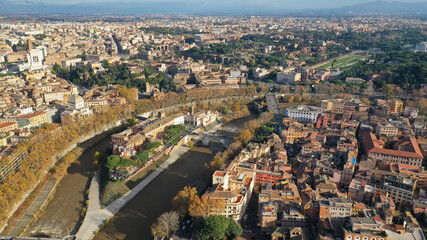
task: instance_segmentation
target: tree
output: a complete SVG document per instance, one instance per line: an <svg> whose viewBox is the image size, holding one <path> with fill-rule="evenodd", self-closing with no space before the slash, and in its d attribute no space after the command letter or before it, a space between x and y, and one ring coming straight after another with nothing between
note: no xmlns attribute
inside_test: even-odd
<svg viewBox="0 0 427 240"><path fill-rule="evenodd" d="M230 219L230 223L227 229L226 234L227 235L229 239L237 239L243 232L243 230L240 224L235 221L236 220Z"/></svg>
<svg viewBox="0 0 427 240"><path fill-rule="evenodd" d="M274 132L274 129L270 127L264 126L262 126L261 128L261 132L262 131L265 133L270 133Z"/></svg>
<svg viewBox="0 0 427 240"><path fill-rule="evenodd" d="M387 99L391 99L394 95L394 86L390 84L386 84L383 88L383 92Z"/></svg>
<svg viewBox="0 0 427 240"><path fill-rule="evenodd" d="M223 239L226 235L226 231L229 224L229 219L223 216L215 215L207 218L208 219L203 220L200 226L199 230L197 234L199 239L201 240L216 239Z"/></svg>
<svg viewBox="0 0 427 240"><path fill-rule="evenodd" d="M413 89L411 92L411 96L413 99L417 99L421 98L424 94L424 92L420 89Z"/></svg>
<svg viewBox="0 0 427 240"><path fill-rule="evenodd" d="M102 156L99 152L95 152L94 157L94 165L98 166L99 162L100 163Z"/></svg>
<svg viewBox="0 0 427 240"><path fill-rule="evenodd" d="M150 142L145 145L145 148L148 150L155 149L161 146L162 144L162 143L155 141L154 142Z"/></svg>
<svg viewBox="0 0 427 240"><path fill-rule="evenodd" d="M190 140L189 140L187 144L189 148L193 148L194 144L194 142Z"/></svg>
<svg viewBox="0 0 427 240"><path fill-rule="evenodd" d="M261 127L260 126L257 121L258 120L251 120L249 121L244 124L244 128L249 130L252 133L250 134L254 134L257 128Z"/></svg>
<svg viewBox="0 0 427 240"><path fill-rule="evenodd" d="M116 168L119 164L121 160L119 156L115 155L109 155L111 156L107 157L105 164L105 168L106 167L110 170Z"/></svg>
<svg viewBox="0 0 427 240"><path fill-rule="evenodd" d="M157 238L165 238L172 237L173 233L176 231L179 226L179 216L177 212L173 211L169 212L167 212L160 215L156 222L151 226L151 231L154 237Z"/></svg>
<svg viewBox="0 0 427 240"><path fill-rule="evenodd" d="M127 119L127 125L129 126L133 126L137 124L138 122L136 118L134 117L130 117L132 118Z"/></svg>
<svg viewBox="0 0 427 240"><path fill-rule="evenodd" d="M364 104L365 104L368 109L370 108L371 102L368 98L361 98L360 101Z"/></svg>
<svg viewBox="0 0 427 240"><path fill-rule="evenodd" d="M145 150L147 151L142 151L142 152L134 156L134 159L137 159L141 161L148 161L149 157L149 151Z"/></svg>
<svg viewBox="0 0 427 240"><path fill-rule="evenodd" d="M188 210L189 215L194 218L198 217L202 217L206 215L207 213L207 196L203 196L201 199L198 195L191 196Z"/></svg>
<svg viewBox="0 0 427 240"><path fill-rule="evenodd" d="M127 158L122 158L119 163L118 166L121 167L128 167L137 165L135 161L131 159Z"/></svg>
<svg viewBox="0 0 427 240"><path fill-rule="evenodd" d="M242 147L242 143L240 141L236 141L232 143L227 146L227 149L229 149L233 152L236 153L240 151Z"/></svg>
<svg viewBox="0 0 427 240"><path fill-rule="evenodd" d="M242 131L241 129L235 137L235 140L239 141L243 144L245 145L246 144L252 139L252 135L251 131L247 129L243 129Z"/></svg>
<svg viewBox="0 0 427 240"><path fill-rule="evenodd" d="M231 105L231 108L234 113L235 112L239 111L241 109L241 105L240 102L236 101Z"/></svg>
<svg viewBox="0 0 427 240"><path fill-rule="evenodd" d="M271 121L273 118L274 114L271 112L263 112L259 115L258 120L259 124L264 124Z"/></svg>
<svg viewBox="0 0 427 240"><path fill-rule="evenodd" d="M235 239L241 235L243 231L241 227L234 219L230 219L224 216L215 215L207 218L202 221L199 228L197 232L198 239L204 240L213 239Z"/></svg>
<svg viewBox="0 0 427 240"><path fill-rule="evenodd" d="M184 216L187 212L189 208L191 198L197 195L197 189L194 187L185 186L183 190L180 190L172 200L172 206L175 211L181 216Z"/></svg>

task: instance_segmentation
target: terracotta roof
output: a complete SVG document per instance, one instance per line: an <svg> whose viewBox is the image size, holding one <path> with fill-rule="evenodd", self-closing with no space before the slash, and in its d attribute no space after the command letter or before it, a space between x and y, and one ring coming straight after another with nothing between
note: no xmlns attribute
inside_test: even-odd
<svg viewBox="0 0 427 240"><path fill-rule="evenodd" d="M19 117L17 118L30 118L44 114L46 113L43 111L38 111L30 114L22 115Z"/></svg>
<svg viewBox="0 0 427 240"><path fill-rule="evenodd" d="M3 122L5 123L0 123L0 129L7 127L18 123L14 122Z"/></svg>
<svg viewBox="0 0 427 240"><path fill-rule="evenodd" d="M220 171L216 171L214 174L214 176L224 176L227 174L224 172Z"/></svg>
<svg viewBox="0 0 427 240"><path fill-rule="evenodd" d="M413 151L403 151L391 149L385 149L381 147L380 146L381 141L377 139L375 135L369 132L370 133L364 133L363 140L365 149L367 153L374 153L388 155L392 155L402 157L414 158L419 159L423 159L423 156L416 140L412 138L410 138L409 142L405 142L404 144L410 144Z"/></svg>

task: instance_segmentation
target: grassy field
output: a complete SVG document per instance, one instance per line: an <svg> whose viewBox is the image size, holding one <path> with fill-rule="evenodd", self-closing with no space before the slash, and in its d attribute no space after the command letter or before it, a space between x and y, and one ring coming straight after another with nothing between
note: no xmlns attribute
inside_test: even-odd
<svg viewBox="0 0 427 240"><path fill-rule="evenodd" d="M339 59L334 63L334 69L337 69L355 64L360 61L363 61L368 57L364 55L355 55L351 54L351 55L346 56ZM331 68L332 66L333 60L317 67L316 69L322 70L326 70Z"/></svg>
<svg viewBox="0 0 427 240"><path fill-rule="evenodd" d="M101 197L101 205L104 207L108 205L125 194L127 192L134 187L139 183L159 166L169 158L169 156L165 154L165 155L135 176L126 183L123 181L112 181L108 180L102 190Z"/></svg>

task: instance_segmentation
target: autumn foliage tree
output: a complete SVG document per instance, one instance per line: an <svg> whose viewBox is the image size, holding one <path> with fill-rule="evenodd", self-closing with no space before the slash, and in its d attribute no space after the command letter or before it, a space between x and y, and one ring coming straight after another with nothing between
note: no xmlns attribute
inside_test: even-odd
<svg viewBox="0 0 427 240"><path fill-rule="evenodd" d="M236 136L233 138L237 141L241 141L240 142L245 145L251 140L253 135L249 129L242 129L244 130L240 130Z"/></svg>
<svg viewBox="0 0 427 240"><path fill-rule="evenodd" d="M181 216L185 216L185 215L188 211L190 203L190 200L195 196L197 196L197 190L195 187L185 186L183 190L180 190L172 200L172 206L175 211Z"/></svg>
<svg viewBox="0 0 427 240"><path fill-rule="evenodd" d="M177 212L173 211L169 212L167 212L160 215L156 222L151 226L151 231L154 237L157 238L167 238L172 237L173 233L178 229L179 225L179 216Z"/></svg>
<svg viewBox="0 0 427 240"><path fill-rule="evenodd" d="M105 127L120 120L130 117L130 113L128 106L122 105L117 106L108 107L102 111L95 111L92 115L83 117L79 116L64 122L63 126L45 125L35 131L28 140L17 145L12 155L22 155L23 157L19 167L13 172L7 175L0 184L0 206L2 206L0 212L0 225L6 222L14 205L22 200L26 193L32 190L36 185L54 165L67 149L71 145L76 143L89 134L103 132ZM71 153L64 156L63 158L53 170L60 176L66 174L66 170L71 162L75 160L76 156ZM9 159L5 164L13 164L13 160Z"/></svg>

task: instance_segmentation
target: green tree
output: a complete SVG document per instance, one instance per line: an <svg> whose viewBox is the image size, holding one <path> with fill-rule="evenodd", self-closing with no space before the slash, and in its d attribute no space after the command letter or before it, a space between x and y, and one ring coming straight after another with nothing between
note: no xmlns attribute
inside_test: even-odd
<svg viewBox="0 0 427 240"><path fill-rule="evenodd" d="M127 125L129 126L133 126L137 124L138 122L136 118L134 117L130 117L132 118L127 119Z"/></svg>
<svg viewBox="0 0 427 240"><path fill-rule="evenodd" d="M106 167L111 170L112 169L116 168L119 165L120 161L121 161L119 156L115 155L109 155L111 156L107 157L105 164L105 168Z"/></svg>
<svg viewBox="0 0 427 240"><path fill-rule="evenodd" d="M243 231L240 225L234 220L228 218L224 216L215 215L207 218L202 221L198 230L197 234L199 239L203 240L214 239L235 239L241 235Z"/></svg>
<svg viewBox="0 0 427 240"><path fill-rule="evenodd" d="M162 145L160 142L150 142L146 144L145 147L148 151L149 150L157 148Z"/></svg>
<svg viewBox="0 0 427 240"><path fill-rule="evenodd" d="M226 234L228 237L228 239L235 239L239 237L243 232L243 230L240 224L235 221L236 220L230 219L230 223L227 229Z"/></svg>
<svg viewBox="0 0 427 240"><path fill-rule="evenodd" d="M143 160L147 161L149 157L149 151L145 150L147 151L142 151L142 152L134 156L134 158L139 160L141 161L145 161Z"/></svg>
<svg viewBox="0 0 427 240"><path fill-rule="evenodd" d="M127 158L122 158L119 163L118 166L123 167L128 167L137 165L137 164L134 160Z"/></svg>

